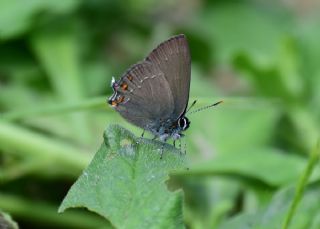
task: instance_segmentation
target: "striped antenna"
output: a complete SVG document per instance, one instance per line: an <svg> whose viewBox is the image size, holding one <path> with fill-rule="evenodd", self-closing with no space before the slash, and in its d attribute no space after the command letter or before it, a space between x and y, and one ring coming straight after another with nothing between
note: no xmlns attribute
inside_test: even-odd
<svg viewBox="0 0 320 229"><path fill-rule="evenodd" d="M190 106L185 113L188 113L192 107L196 104L197 100L194 100L192 104Z"/></svg>
<svg viewBox="0 0 320 229"><path fill-rule="evenodd" d="M223 101L222 100L220 101L215 103L207 106L205 106L191 112L189 113L191 114L196 113L203 110L216 106L222 103Z"/></svg>

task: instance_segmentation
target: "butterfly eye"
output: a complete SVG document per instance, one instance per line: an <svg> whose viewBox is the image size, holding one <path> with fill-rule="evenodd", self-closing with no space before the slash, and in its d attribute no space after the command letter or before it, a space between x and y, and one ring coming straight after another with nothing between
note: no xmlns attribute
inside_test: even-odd
<svg viewBox="0 0 320 229"><path fill-rule="evenodd" d="M186 130L189 126L190 122L186 117L183 117L178 120L178 125L182 130Z"/></svg>

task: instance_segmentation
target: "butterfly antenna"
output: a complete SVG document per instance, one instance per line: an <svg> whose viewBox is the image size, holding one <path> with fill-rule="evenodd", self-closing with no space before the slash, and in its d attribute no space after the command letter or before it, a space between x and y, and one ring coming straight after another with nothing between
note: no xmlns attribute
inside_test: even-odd
<svg viewBox="0 0 320 229"><path fill-rule="evenodd" d="M205 106L191 112L190 114L196 113L203 110L216 106L222 103L223 101L222 100L220 101L215 103L207 106Z"/></svg>
<svg viewBox="0 0 320 229"><path fill-rule="evenodd" d="M188 113L192 107L196 104L197 100L194 100L193 102L189 107L185 113Z"/></svg>

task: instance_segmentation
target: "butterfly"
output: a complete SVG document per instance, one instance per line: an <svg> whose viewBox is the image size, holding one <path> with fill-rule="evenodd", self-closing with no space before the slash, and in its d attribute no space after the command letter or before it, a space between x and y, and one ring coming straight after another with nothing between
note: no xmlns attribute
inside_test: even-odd
<svg viewBox="0 0 320 229"><path fill-rule="evenodd" d="M181 34L172 37L161 43L143 60L130 67L117 82L113 77L111 84L113 92L108 102L121 116L131 123L147 131L151 132L154 136L162 141L166 141L171 138L175 141L184 136L183 132L187 130L190 126L190 122L186 115L189 98L191 70L191 57L188 43L185 35ZM211 107L221 102L210 105ZM195 101L191 106L195 105Z"/></svg>

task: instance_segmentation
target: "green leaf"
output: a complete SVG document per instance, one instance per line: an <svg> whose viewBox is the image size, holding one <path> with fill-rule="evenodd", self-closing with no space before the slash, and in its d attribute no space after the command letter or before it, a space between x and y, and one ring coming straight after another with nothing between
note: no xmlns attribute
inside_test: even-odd
<svg viewBox="0 0 320 229"><path fill-rule="evenodd" d="M283 229L290 228L290 229L311 228L319 228L320 224L319 217L320 210L319 206L320 196L320 186L318 181L308 187L307 184L316 165L319 159L319 141L312 152L307 165L305 168L295 189L293 187L287 188L279 192L265 209L253 214L244 213L228 221L222 225L221 229L228 228L228 229L239 228L258 228L256 229L279 228L281 224Z"/></svg>
<svg viewBox="0 0 320 229"><path fill-rule="evenodd" d="M260 66L255 63L255 59L253 58L245 52L239 53L234 57L233 62L234 66L246 76L250 82L255 91L263 96L268 96L274 98L276 97L284 100L288 103L294 100L301 99L305 84L301 75L300 69L301 63L296 45L296 41L289 37L279 42L279 49L280 54L276 57L277 62L269 66Z"/></svg>
<svg viewBox="0 0 320 229"><path fill-rule="evenodd" d="M233 63L236 68L247 78L251 85L257 93L261 96L265 96L273 98L280 98L290 102L290 95L282 79L283 76L279 73L279 69L275 66L269 67L264 67L262 68L254 63L253 59L249 56L243 53L238 55L234 59Z"/></svg>
<svg viewBox="0 0 320 229"><path fill-rule="evenodd" d="M291 25L291 18L289 13L288 13L282 8L281 14L263 5L265 7L258 7L257 5L236 2L234 3L224 4L220 4L213 7L207 7L205 11L198 17L196 27L197 31L208 38L208 42L212 44L213 49L212 51L219 61L223 63L228 62L233 59L234 55L240 52L244 52L251 56L257 66L265 66L265 67L275 63L275 56L277 56L278 49L277 45L283 38L290 29Z"/></svg>
<svg viewBox="0 0 320 229"><path fill-rule="evenodd" d="M0 3L0 38L4 38L7 39L20 34L24 32L29 29L36 20L34 20L36 15L42 12L53 13L64 13L69 12L75 9L79 5L80 1L74 0L59 1L51 0L45 0L47 1L39 0L30 0L26 2L22 3L18 0L2 0Z"/></svg>
<svg viewBox="0 0 320 229"><path fill-rule="evenodd" d="M3 229L18 229L18 226L12 219L9 215L0 211L0 228Z"/></svg>
<svg viewBox="0 0 320 229"><path fill-rule="evenodd" d="M71 188L59 208L59 212L63 212L65 209L73 207L84 207L105 217L117 228L183 228L182 217L182 201L183 195L181 191L170 192L164 183L168 178L169 171L179 169L184 166L184 156L172 146L159 144L158 142L145 139L140 139L121 127L112 124L105 132L104 137L104 142L91 163ZM160 152L162 146L163 148L163 158L160 160Z"/></svg>
<svg viewBox="0 0 320 229"><path fill-rule="evenodd" d="M204 152L203 148L206 144L208 153L215 154L236 154L240 151L245 151L249 149L265 147L269 143L276 125L276 121L279 116L279 108L268 105L262 108L256 105L257 102L248 99L243 102L232 101L225 98L225 103L221 105L214 110L204 112L189 116L193 126L191 126L192 131L187 133L187 138L197 146L197 150L193 150L196 152Z"/></svg>
<svg viewBox="0 0 320 229"><path fill-rule="evenodd" d="M252 214L250 213L244 213L232 218L221 225L218 229L261 229L280 228L287 212L294 195L294 188L288 188L278 192L274 197L268 206L264 209ZM299 207L293 219L291 224L290 229L299 229L304 228L313 229L320 228L320 222L319 218L320 212L319 206L320 196L320 189L318 184L318 187L309 187L303 198L302 202Z"/></svg>
<svg viewBox="0 0 320 229"><path fill-rule="evenodd" d="M72 22L57 25L47 28L40 28L34 32L31 38L31 45L40 62L45 70L55 91L59 95L60 99L69 102L80 102L84 97L84 83L81 78L80 50L77 30ZM80 142L90 143L91 133L86 114L79 114L70 114L70 123L74 131L74 135L77 136Z"/></svg>
<svg viewBox="0 0 320 229"><path fill-rule="evenodd" d="M287 154L278 150L268 148L264 149L255 149L244 151L240 151L233 154L219 154L213 159L205 162L199 163L189 169L191 170L178 172L179 175L185 174L186 175L218 175L229 176L237 178L242 178L251 181L259 181L269 186L275 187L287 185L296 181L298 176L302 173L306 160L300 157L291 154ZM314 181L319 179L319 171L316 169L311 180ZM278 169L280 168L286 168L284 169Z"/></svg>

